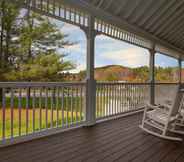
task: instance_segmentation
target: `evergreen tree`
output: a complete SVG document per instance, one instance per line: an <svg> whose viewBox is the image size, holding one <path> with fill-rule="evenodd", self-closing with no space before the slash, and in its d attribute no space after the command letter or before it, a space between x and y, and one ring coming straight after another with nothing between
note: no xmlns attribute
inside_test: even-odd
<svg viewBox="0 0 184 162"><path fill-rule="evenodd" d="M1 53L1 69L0 71L1 81L17 81L21 80L28 81L56 81L55 79L59 80L61 72L70 69L74 67L72 63L64 60L64 57L67 55L58 53L58 49L73 45L73 43L66 40L68 36L62 33L61 29L58 28L57 25L52 22L52 20L46 17L32 12L28 10L22 9L20 3L11 3L4 0L1 3L1 45L0 49ZM40 67L47 69L47 76L44 70L39 71L34 68ZM46 65L40 65L40 60L45 60ZM42 76L41 71L44 73ZM56 60L56 63L52 62ZM48 71L53 72L49 73Z"/></svg>

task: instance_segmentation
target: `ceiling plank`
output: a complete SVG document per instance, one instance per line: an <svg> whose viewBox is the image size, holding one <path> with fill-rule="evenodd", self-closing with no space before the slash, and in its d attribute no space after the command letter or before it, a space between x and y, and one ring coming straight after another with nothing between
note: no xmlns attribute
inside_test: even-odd
<svg viewBox="0 0 184 162"><path fill-rule="evenodd" d="M91 2L94 6L95 5L97 4L99 0L90 0L90 4ZM88 2L89 2L89 1L88 0Z"/></svg>
<svg viewBox="0 0 184 162"><path fill-rule="evenodd" d="M107 1L106 2L106 6L103 8L105 11L109 9L111 6L113 2L113 0L109 0Z"/></svg>
<svg viewBox="0 0 184 162"><path fill-rule="evenodd" d="M179 38L178 35L174 35L176 36L172 36L168 39L166 40L172 44L176 45L176 41L177 42Z"/></svg>
<svg viewBox="0 0 184 162"><path fill-rule="evenodd" d="M160 34L168 33L169 30L170 32L173 28L174 27L175 27L183 20L184 16L184 6L183 4L183 8L182 8L176 12L175 13L172 17L165 22L161 27L157 29L158 30L154 32L156 36L157 35L163 36Z"/></svg>
<svg viewBox="0 0 184 162"><path fill-rule="evenodd" d="M183 46L184 45L184 42L182 38L181 39L179 39L176 41L176 46L180 46L181 48L184 49ZM181 39L182 39L182 40Z"/></svg>
<svg viewBox="0 0 184 162"><path fill-rule="evenodd" d="M143 4L141 10L138 11L135 16L131 21L132 23L136 23L140 21L143 16L146 12L148 9L149 11L149 9L152 5L153 2L154 4L154 0L145 0L144 2L144 6Z"/></svg>
<svg viewBox="0 0 184 162"><path fill-rule="evenodd" d="M99 0L99 2L97 6L99 8L102 6L105 0Z"/></svg>
<svg viewBox="0 0 184 162"><path fill-rule="evenodd" d="M169 2L165 4L163 8L160 9L162 10L157 11L157 12L152 19L150 19L144 24L144 28L147 29L148 29L155 25L160 17L162 17L165 13L165 11L166 13L168 9L174 5L175 1L176 0L170 0Z"/></svg>
<svg viewBox="0 0 184 162"><path fill-rule="evenodd" d="M176 3L176 5L174 5L170 8L166 11L168 12L165 12L164 16L163 16L150 28L150 32L154 32L158 30L160 27L162 25L168 22L170 18L171 20L172 18L172 16L175 15L175 11L176 13L178 9L181 8L181 7L184 3L184 1L178 1L180 2Z"/></svg>
<svg viewBox="0 0 184 162"><path fill-rule="evenodd" d="M140 26L144 26L146 22L153 18L154 15L158 12L160 11L158 10L162 10L164 5L166 5L164 3L168 1L171 1L169 0L160 0L159 2L154 4L150 10L150 11L146 13L143 19L142 18L138 24Z"/></svg>
<svg viewBox="0 0 184 162"><path fill-rule="evenodd" d="M131 5L132 7L128 9L126 13L124 14L124 18L127 19L133 15L134 14L136 14L136 12L135 12L139 5L140 6L141 5L142 7L142 3L141 2L145 1L143 0L136 0L135 3L135 5Z"/></svg>
<svg viewBox="0 0 184 162"><path fill-rule="evenodd" d="M120 15L120 14L129 1L130 0L124 0L120 2L122 3L118 6L120 7L116 9L114 13L116 15Z"/></svg>
<svg viewBox="0 0 184 162"><path fill-rule="evenodd" d="M182 36L184 33L184 32L182 32L178 35L174 35L176 36L170 37L169 41L170 39L170 42L173 42L173 44L176 43L174 44L179 43L184 41L184 37Z"/></svg>
<svg viewBox="0 0 184 162"><path fill-rule="evenodd" d="M179 33L180 34L183 30L184 32L184 27L183 29L184 25L184 21L181 22L181 23L176 26L171 30L170 29L169 33L166 33L160 37L163 38L167 40L169 40L169 38L173 35L177 35L177 37Z"/></svg>

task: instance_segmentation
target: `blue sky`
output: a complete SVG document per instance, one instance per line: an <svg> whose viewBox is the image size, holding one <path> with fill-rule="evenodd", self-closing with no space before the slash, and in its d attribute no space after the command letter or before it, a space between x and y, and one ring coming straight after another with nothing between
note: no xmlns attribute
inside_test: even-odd
<svg viewBox="0 0 184 162"><path fill-rule="evenodd" d="M149 54L147 50L130 44L107 37L107 36L100 35L96 37L95 44L95 67L97 67L114 64L119 65L130 67L138 67L146 65L149 65ZM54 20L53 22L57 24L57 25L61 30L64 33L69 35L68 39L78 43L68 48L58 50L62 53L62 52L69 53L65 60L71 60L76 65L76 69L75 69L70 72L78 72L82 70L86 69L86 38L84 32L77 27L72 25ZM169 66L177 66L177 60L174 59L170 57L159 54L156 55L156 60L155 62L156 66L168 67Z"/></svg>

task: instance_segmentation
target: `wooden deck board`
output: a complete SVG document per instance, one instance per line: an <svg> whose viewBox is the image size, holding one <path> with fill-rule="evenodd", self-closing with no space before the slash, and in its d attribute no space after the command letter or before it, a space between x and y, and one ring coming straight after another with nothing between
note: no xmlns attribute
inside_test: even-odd
<svg viewBox="0 0 184 162"><path fill-rule="evenodd" d="M140 130L138 126L140 123L143 114L137 114L130 116L100 123L93 127L81 128L36 140L25 143L19 144L5 148L0 148L0 162L60 162L64 161L79 162L103 162L101 161L108 162L114 161L125 162L123 161L141 162L145 161L152 162L175 162L184 162L184 143L177 143L160 139L153 136L147 134Z"/></svg>

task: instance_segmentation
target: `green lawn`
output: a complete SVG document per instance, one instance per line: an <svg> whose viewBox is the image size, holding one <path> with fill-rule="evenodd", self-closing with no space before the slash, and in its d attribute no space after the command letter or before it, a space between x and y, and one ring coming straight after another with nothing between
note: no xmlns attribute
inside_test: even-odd
<svg viewBox="0 0 184 162"><path fill-rule="evenodd" d="M42 129L46 129L46 124L48 128L52 126L56 128L56 125L61 126L65 124L76 123L74 122L82 120L84 111L83 108L84 107L83 102L83 98L77 97L78 96L74 97L65 96L64 98L58 98L54 97L56 98L52 100L49 96L46 102L45 98L35 97L35 99L33 102L33 98L30 98L29 103L29 107L28 112L26 108L28 106L26 97L22 97L19 101L18 97L14 97L13 104L13 135L16 136L20 134L22 135L26 133L26 125L28 125L27 133L32 133L33 131L33 126L35 131ZM5 135L7 138L11 136L11 124L12 126L11 119L11 102L12 102L10 97L6 97L6 101L5 122ZM3 124L2 122L3 112L1 106L2 108L2 103L0 103L0 140L2 137L2 128ZM21 102L21 116L19 113L19 106ZM33 122L33 114L35 111L35 118ZM48 120L47 124L46 123L46 115ZM28 116L28 119L25 117ZM21 119L21 124L20 121L20 117ZM47 111L47 116L46 114Z"/></svg>
<svg viewBox="0 0 184 162"><path fill-rule="evenodd" d="M78 111L82 105L81 105L83 101L83 98L79 97L71 97L65 96L63 99L59 98L54 98L52 101L51 97L48 97L47 100L43 97L42 98L36 97L34 102L32 96L29 100L29 107L31 108L36 107L40 107L44 108L47 107L49 109L53 107L63 107L63 109L67 111L72 107L73 110L77 110ZM13 107L16 108L20 107L19 106L19 102L21 103L21 107L24 108L26 108L27 104L27 100L26 97L22 97L20 101L18 98L19 97L14 97L13 103ZM6 107L11 107L11 99L10 97L6 97ZM1 101L0 104L1 106ZM34 104L35 101L35 106ZM47 101L47 105L46 103Z"/></svg>
<svg viewBox="0 0 184 162"><path fill-rule="evenodd" d="M13 108L13 135L15 136L19 135L20 132L22 134L20 135L26 134L26 114L28 114L28 129L28 133L32 133L33 131L33 109L29 109L28 113L26 109L22 109L21 111L21 115L19 115L19 109L15 108L14 110ZM73 112L73 114L70 112L63 111L63 115L61 110L54 110L52 111L48 109L47 111L48 121L48 128L50 128L52 122L53 127L57 127L56 126L58 120L58 126L60 126L60 127L64 124L70 124L71 122L75 123L77 121L81 121L82 117L83 119L83 114L80 114L80 112ZM35 132L36 130L45 129L46 127L46 109L42 109L40 112L40 109L35 109L35 120L34 118ZM5 114L5 135L7 138L11 136L11 110L10 108L6 108ZM2 109L0 109L0 140L2 137L2 113L3 113ZM21 129L19 132L19 117L21 117ZM57 121L57 117L58 115L58 119ZM64 117L62 120L62 116ZM73 116L73 120L72 122L72 118ZM40 121L41 118L41 123ZM52 119L53 117L53 121Z"/></svg>

